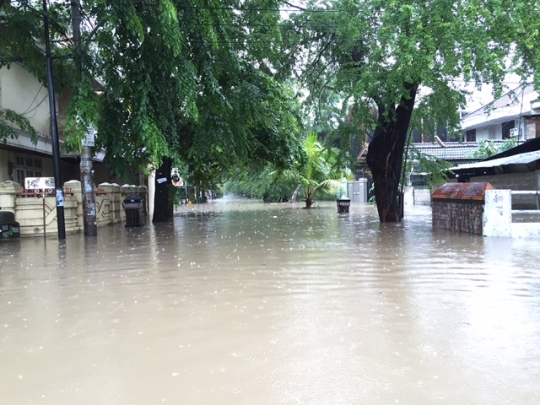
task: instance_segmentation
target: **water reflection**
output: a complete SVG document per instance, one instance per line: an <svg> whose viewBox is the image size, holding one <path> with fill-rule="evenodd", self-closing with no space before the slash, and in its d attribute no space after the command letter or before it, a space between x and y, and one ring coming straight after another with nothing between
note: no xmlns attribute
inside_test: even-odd
<svg viewBox="0 0 540 405"><path fill-rule="evenodd" d="M59 250L55 241L28 239L0 243L0 366L3 377L0 381L3 402L13 404L140 404L171 403L204 404L415 404L423 403L534 404L540 402L540 310L540 276L533 264L539 251L534 241L484 238L432 230L429 211L414 210L402 224L379 224L373 207L353 206L348 216L337 215L335 204L325 203L310 212L290 204L263 204L240 200L226 200L200 206L182 207L173 223L131 229L120 226L100 228L98 238L87 240L81 235L68 235L67 248Z"/></svg>

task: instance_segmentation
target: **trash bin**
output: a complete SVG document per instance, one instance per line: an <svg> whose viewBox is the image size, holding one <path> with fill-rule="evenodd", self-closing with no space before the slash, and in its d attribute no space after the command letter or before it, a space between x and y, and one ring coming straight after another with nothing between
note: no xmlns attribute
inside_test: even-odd
<svg viewBox="0 0 540 405"><path fill-rule="evenodd" d="M126 227L137 227L142 226L141 219L141 211L143 207L143 203L141 197L135 194L131 194L126 197L123 201L126 217Z"/></svg>
<svg viewBox="0 0 540 405"><path fill-rule="evenodd" d="M345 213L349 213L350 201L350 199L348 198L341 198L337 200L337 206L338 214Z"/></svg>
<svg viewBox="0 0 540 405"><path fill-rule="evenodd" d="M15 217L13 213L8 211L0 211L0 239L4 239L19 238L20 236L20 227L19 222L15 221Z"/></svg>

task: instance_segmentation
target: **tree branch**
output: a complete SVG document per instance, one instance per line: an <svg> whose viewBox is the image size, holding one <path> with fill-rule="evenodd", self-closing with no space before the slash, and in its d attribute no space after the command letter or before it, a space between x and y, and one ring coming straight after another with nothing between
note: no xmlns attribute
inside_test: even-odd
<svg viewBox="0 0 540 405"><path fill-rule="evenodd" d="M302 11L307 11L307 9L301 7L290 3L286 1L283 3L287 5L287 6L295 8Z"/></svg>

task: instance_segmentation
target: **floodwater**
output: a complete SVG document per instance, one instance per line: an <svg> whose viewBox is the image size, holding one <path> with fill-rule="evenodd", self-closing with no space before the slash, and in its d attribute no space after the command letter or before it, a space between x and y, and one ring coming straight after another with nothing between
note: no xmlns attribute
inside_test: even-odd
<svg viewBox="0 0 540 405"><path fill-rule="evenodd" d="M200 206L182 207L172 223L131 229L119 225L99 229L97 240L69 234L65 248L59 249L57 241L38 238L0 243L0 404L104 405L203 404L229 405L304 404L411 404L540 404L540 274L538 241L473 236L432 230L430 211L414 208L401 224L380 225L373 207L353 204L350 215L337 215L334 202L309 211L292 204L268 204L226 199Z"/></svg>

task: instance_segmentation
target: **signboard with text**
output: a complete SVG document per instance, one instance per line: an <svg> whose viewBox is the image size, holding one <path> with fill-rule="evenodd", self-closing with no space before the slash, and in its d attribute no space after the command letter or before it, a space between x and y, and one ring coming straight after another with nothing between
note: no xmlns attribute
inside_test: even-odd
<svg viewBox="0 0 540 405"><path fill-rule="evenodd" d="M54 177L25 177L25 189L30 190L54 189L55 187Z"/></svg>
<svg viewBox="0 0 540 405"><path fill-rule="evenodd" d="M95 138L96 132L93 126L89 126L87 129L86 137L84 138L82 142L82 146L87 147L91 147L95 146Z"/></svg>

